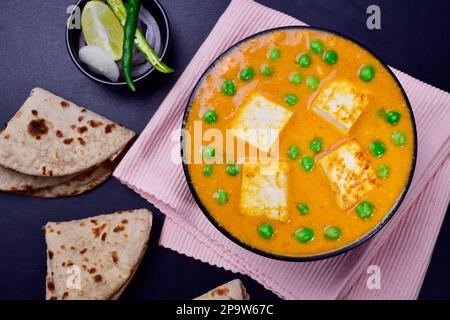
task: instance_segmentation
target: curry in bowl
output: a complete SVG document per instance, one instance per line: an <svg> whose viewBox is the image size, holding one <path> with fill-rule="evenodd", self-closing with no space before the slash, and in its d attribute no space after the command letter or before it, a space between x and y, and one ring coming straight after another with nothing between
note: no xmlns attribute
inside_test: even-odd
<svg viewBox="0 0 450 320"><path fill-rule="evenodd" d="M415 163L416 141L415 124L409 103L397 80L386 66L365 48L348 39L328 31L301 27L289 27L270 30L246 39L225 52L205 73L193 93L185 114L182 145L185 171L191 188L202 210L227 236L254 251L277 258L304 260L332 255L344 251L365 240L382 226L397 208L409 185Z"/></svg>

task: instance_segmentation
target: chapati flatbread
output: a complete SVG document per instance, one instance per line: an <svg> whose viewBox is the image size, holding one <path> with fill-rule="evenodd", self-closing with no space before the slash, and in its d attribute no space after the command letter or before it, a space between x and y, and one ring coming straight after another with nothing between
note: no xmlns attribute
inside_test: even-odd
<svg viewBox="0 0 450 320"><path fill-rule="evenodd" d="M235 279L216 288L194 299L195 300L249 300L250 298L243 284L240 279Z"/></svg>
<svg viewBox="0 0 450 320"><path fill-rule="evenodd" d="M22 173L37 176L61 176L80 173L96 166L110 158L125 146L134 137L134 132L95 113L74 104L43 89L34 88L23 105L0 134L0 165Z"/></svg>
<svg viewBox="0 0 450 320"><path fill-rule="evenodd" d="M77 175L71 175L56 177L49 177L33 176L25 174L0 166L0 190L3 191L11 192L32 191L38 189L52 187L63 183L71 179Z"/></svg>
<svg viewBox="0 0 450 320"><path fill-rule="evenodd" d="M92 169L78 175L58 185L52 186L45 188L27 190L21 193L30 196L44 198L55 198L71 196L75 196L89 191L95 188L107 180L112 174L114 170L113 162L107 160L98 166Z"/></svg>
<svg viewBox="0 0 450 320"><path fill-rule="evenodd" d="M117 298L121 294L136 270L145 252L152 223L152 213L146 209L141 209L98 216L85 219L59 223L50 222L44 227L47 246L47 257L46 299L65 299L69 300L86 299L104 300Z"/></svg>

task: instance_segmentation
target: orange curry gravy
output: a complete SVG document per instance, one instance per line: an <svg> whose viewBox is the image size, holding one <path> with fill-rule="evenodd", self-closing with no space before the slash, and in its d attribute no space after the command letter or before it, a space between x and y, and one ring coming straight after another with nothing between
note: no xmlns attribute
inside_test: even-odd
<svg viewBox="0 0 450 320"><path fill-rule="evenodd" d="M215 128L225 133L240 107L252 93L257 93L292 111L293 115L280 134L279 154L288 164L288 220L284 222L269 219L265 216L250 216L243 214L240 208L240 194L242 171L236 176L226 174L226 164L213 164L213 174L205 176L203 172L204 164L188 164L188 169L197 194L203 204L218 223L240 241L264 251L280 255L299 257L332 251L356 241L378 225L393 207L404 189L411 171L415 141L411 115L401 91L393 77L373 55L352 42L336 35L320 31L293 28L269 32L244 42L221 59L205 77L193 100L186 126L193 140L193 121L202 121L203 130L210 128ZM376 188L363 198L373 204L373 215L365 221L356 215L355 208L341 210L336 203L336 197L320 165L316 162L312 172L304 172L299 163L299 159L293 160L288 157L287 151L290 145L297 144L303 154L317 157L309 147L311 140L316 137L322 138L323 150L348 136L354 138L362 147L375 172L381 163L390 167L390 175L385 180L377 177ZM311 110L308 105L320 89L313 91L306 86L306 78L312 75L318 77L322 86L336 78L344 79L370 92L370 102L349 132L343 133ZM326 49L334 49L338 55L338 62L331 66L322 60L322 54L314 54L308 47L312 39L321 39ZM293 237L294 231L307 226L314 231L314 237L309 243L301 243ZM402 116L397 125L390 124L379 114L381 108L398 111ZM358 70L367 63L375 68L375 75L371 82L363 82L358 75ZM386 145L386 153L380 157L373 156L368 145L375 140L380 140ZM329 240L324 237L324 231L327 226L338 226L342 232L339 240ZM237 92L232 96L225 95L220 89L225 79L234 80ZM273 238L267 239L260 236L258 227L263 223L270 223L274 230ZM202 120L202 116L207 108L212 108L217 112L218 120L210 125ZM313 63L304 69L295 62L299 53L309 53ZM396 146L391 140L392 132L403 132L408 140L403 147ZM251 81L240 81L239 70L251 66L255 72ZM227 191L229 201L225 204L218 204L213 195L218 188ZM304 78L299 85L291 84L288 79L293 70L300 72ZM288 106L283 98L291 92L299 96L296 106ZM275 47L280 49L281 57L275 60L268 59L267 52ZM274 70L271 76L263 76L259 70L262 64L267 64ZM310 209L308 215L301 215L296 207L297 203L306 203ZM203 141L203 145L208 145L211 141Z"/></svg>

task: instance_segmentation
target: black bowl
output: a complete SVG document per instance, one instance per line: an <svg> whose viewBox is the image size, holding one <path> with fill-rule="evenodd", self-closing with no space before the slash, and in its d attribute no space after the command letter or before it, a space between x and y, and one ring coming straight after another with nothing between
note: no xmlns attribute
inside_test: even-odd
<svg viewBox="0 0 450 320"><path fill-rule="evenodd" d="M118 82L113 82L106 78L91 71L79 58L79 41L81 33L81 28L69 28L72 16L78 12L81 13L85 5L90 0L79 0L73 8L66 25L66 43L69 54L76 67L86 76L90 79L103 84L114 86L126 86L126 83L121 76ZM160 56L162 60L168 51L170 37L170 27L167 15L160 3L156 0L142 0L142 6L144 7L150 12L156 21L161 33L161 52ZM134 78L134 82L136 83L142 80L152 73L155 70L152 66L149 70L141 75Z"/></svg>
<svg viewBox="0 0 450 320"><path fill-rule="evenodd" d="M193 185L189 172L187 164L183 161L183 170L190 190L196 202L201 210L210 222L224 235L229 239L240 246L256 254L269 258L278 260L300 262L320 260L332 257L346 252L362 244L378 232L392 217L396 213L402 202L410 186L414 173L417 155L417 136L415 118L410 103L406 94L398 79L384 62L371 50L364 45L349 37L340 33L323 28L302 26L288 26L275 28L260 32L243 39L226 50L213 62L209 66L198 81L191 95L185 110L183 118L181 140L181 155L183 160L185 154L184 147L185 138L184 134L187 120L194 99L200 86L210 71L229 53L238 46L254 38L264 34L279 30L302 29L327 32L351 41L373 55L377 59L378 59L395 80L403 95L408 107L413 125L414 143L413 158L411 167L407 181L402 191L395 204L383 220L364 236L345 246L332 251L306 256L286 256L272 253L251 246L238 239L218 223L208 211L201 201Z"/></svg>

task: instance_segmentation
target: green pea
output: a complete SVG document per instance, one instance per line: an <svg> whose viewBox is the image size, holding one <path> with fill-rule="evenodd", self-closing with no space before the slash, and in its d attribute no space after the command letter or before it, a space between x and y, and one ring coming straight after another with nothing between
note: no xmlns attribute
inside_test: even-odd
<svg viewBox="0 0 450 320"><path fill-rule="evenodd" d="M227 192L222 189L218 189L214 194L214 198L218 204L222 205L226 204L229 200L229 198Z"/></svg>
<svg viewBox="0 0 450 320"><path fill-rule="evenodd" d="M292 159L294 160L297 159L300 154L300 149L298 145L291 145L288 149L288 156Z"/></svg>
<svg viewBox="0 0 450 320"><path fill-rule="evenodd" d="M312 157L308 156L304 156L301 160L301 165L302 169L306 172L310 172L313 170L314 166L314 160Z"/></svg>
<svg viewBox="0 0 450 320"><path fill-rule="evenodd" d="M387 179L390 174L390 168L386 165L382 164L378 166L377 171L377 176L381 179Z"/></svg>
<svg viewBox="0 0 450 320"><path fill-rule="evenodd" d="M290 106L294 106L298 102L298 98L296 94L290 93L284 97L284 102Z"/></svg>
<svg viewBox="0 0 450 320"><path fill-rule="evenodd" d="M259 224L258 231L259 235L264 238L267 239L268 239L272 238L274 233L273 228L269 223L264 223L260 225Z"/></svg>
<svg viewBox="0 0 450 320"><path fill-rule="evenodd" d="M268 52L267 57L271 60L276 60L280 58L281 56L281 50L278 48L273 48Z"/></svg>
<svg viewBox="0 0 450 320"><path fill-rule="evenodd" d="M336 64L338 60L338 54L333 50L328 50L324 53L323 58L323 62L324 60L327 64L332 65Z"/></svg>
<svg viewBox="0 0 450 320"><path fill-rule="evenodd" d="M375 74L375 70L373 66L369 65L364 65L359 71L359 78L365 82L369 82L374 78Z"/></svg>
<svg viewBox="0 0 450 320"><path fill-rule="evenodd" d="M314 236L314 232L312 229L305 227L301 229L299 229L294 233L294 237L298 242L303 243L307 243L313 240Z"/></svg>
<svg viewBox="0 0 450 320"><path fill-rule="evenodd" d="M229 79L224 81L221 87L221 91L226 95L228 96L232 96L235 95L236 91L236 86L234 81Z"/></svg>
<svg viewBox="0 0 450 320"><path fill-rule="evenodd" d="M320 83L320 79L314 76L309 76L306 81L306 84L308 88L312 90L316 90L319 87Z"/></svg>
<svg viewBox="0 0 450 320"><path fill-rule="evenodd" d="M267 64L263 64L262 66L261 64L260 70L261 74L265 76L271 76L273 72L272 68Z"/></svg>
<svg viewBox="0 0 450 320"><path fill-rule="evenodd" d="M297 61L296 61L299 66L305 68L310 66L312 62L310 55L306 53L302 54L301 54L297 57Z"/></svg>
<svg viewBox="0 0 450 320"><path fill-rule="evenodd" d="M217 122L218 118L217 114L214 110L210 109L209 109L204 113L203 117L203 121L209 124Z"/></svg>
<svg viewBox="0 0 450 320"><path fill-rule="evenodd" d="M398 132L393 132L391 136L391 140L396 146L403 147L406 145L407 139L406 135L404 133Z"/></svg>
<svg viewBox="0 0 450 320"><path fill-rule="evenodd" d="M203 157L207 159L211 159L211 158L215 157L215 148L211 146L208 146L203 149Z"/></svg>
<svg viewBox="0 0 450 320"><path fill-rule="evenodd" d="M241 69L239 74L239 78L244 81L248 81L252 79L253 78L255 73L253 68L251 67L245 67Z"/></svg>
<svg viewBox="0 0 450 320"><path fill-rule="evenodd" d="M211 176L213 173L213 167L210 165L208 165L203 168L203 172L204 176Z"/></svg>
<svg viewBox="0 0 450 320"><path fill-rule="evenodd" d="M399 112L395 111L390 111L385 114L385 120L389 123L393 125L395 125L400 121L401 115Z"/></svg>
<svg viewBox="0 0 450 320"><path fill-rule="evenodd" d="M237 165L233 164L227 164L226 170L227 174L231 176L235 176L239 174L240 170L239 172L239 167Z"/></svg>
<svg viewBox="0 0 450 320"><path fill-rule="evenodd" d="M382 108L377 111L377 116L378 116L384 119L386 118L386 112L384 108Z"/></svg>
<svg viewBox="0 0 450 320"><path fill-rule="evenodd" d="M312 151L316 153L319 153L322 149L322 139L318 138L314 138L311 142L309 146Z"/></svg>
<svg viewBox="0 0 450 320"><path fill-rule="evenodd" d="M341 229L335 226L330 226L326 228L324 234L325 238L329 240L339 240L341 237L341 233L342 235Z"/></svg>
<svg viewBox="0 0 450 320"><path fill-rule="evenodd" d="M289 76L289 82L291 82L293 84L298 85L302 82L303 78L302 74L298 72L292 72Z"/></svg>
<svg viewBox="0 0 450 320"><path fill-rule="evenodd" d="M374 140L376 141L371 142L370 146L370 150L374 157L380 157L384 155L386 151L386 147L385 147L384 143L379 140Z"/></svg>
<svg viewBox="0 0 450 320"><path fill-rule="evenodd" d="M305 203L298 203L296 207L300 214L303 215L307 215L309 212L309 208L307 204Z"/></svg>
<svg viewBox="0 0 450 320"><path fill-rule="evenodd" d="M364 220L365 220L371 217L373 213L373 205L371 202L365 201L357 205L357 206L355 209L357 216Z"/></svg>
<svg viewBox="0 0 450 320"><path fill-rule="evenodd" d="M322 54L324 50L324 45L322 41L318 39L315 39L310 42L310 47L311 51L315 54Z"/></svg>

